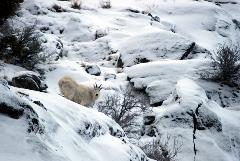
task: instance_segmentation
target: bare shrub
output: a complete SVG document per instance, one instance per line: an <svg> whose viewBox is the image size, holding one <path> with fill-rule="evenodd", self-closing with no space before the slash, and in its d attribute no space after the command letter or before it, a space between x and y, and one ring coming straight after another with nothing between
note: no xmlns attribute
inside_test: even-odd
<svg viewBox="0 0 240 161"><path fill-rule="evenodd" d="M219 47L216 52L211 58L212 58L212 66L213 70L211 71L205 71L205 72L201 74L201 77L205 79L209 79L226 84L231 86L235 86L239 85L240 71L240 62L239 64L240 56L240 51L239 46L231 46L223 45Z"/></svg>
<svg viewBox="0 0 240 161"><path fill-rule="evenodd" d="M0 57L7 63L18 65L22 66L30 70L34 68L36 64L40 62L42 60L38 54L42 51L41 45L41 41L39 39L40 35L39 34L35 32L35 25L31 26L25 26L21 28L14 28L12 24L10 26L8 22L0 27Z"/></svg>
<svg viewBox="0 0 240 161"><path fill-rule="evenodd" d="M119 124L123 129L129 137L134 137L135 134L139 134L142 126L142 117L143 113L147 110L145 105L143 101L140 100L133 95L133 91L130 89L128 89L124 91L122 96L116 95L107 95L104 100L103 102L99 102L97 105L99 111L104 113L109 116Z"/></svg>
<svg viewBox="0 0 240 161"><path fill-rule="evenodd" d="M100 4L101 8L105 9L109 9L113 6L111 6L111 1L109 0L100 0Z"/></svg>
<svg viewBox="0 0 240 161"><path fill-rule="evenodd" d="M135 64L146 63L150 62L150 60L146 58L143 58L137 57L134 62Z"/></svg>
<svg viewBox="0 0 240 161"><path fill-rule="evenodd" d="M149 158L153 159L157 161L175 161L176 159L176 157L181 150L182 146L182 144L178 139L176 136L167 135L167 137L163 139L163 138L154 139L154 140L148 143L143 146L141 146L141 148Z"/></svg>
<svg viewBox="0 0 240 161"><path fill-rule="evenodd" d="M72 7L74 9L81 9L82 3L82 1L80 0L72 0L71 8Z"/></svg>

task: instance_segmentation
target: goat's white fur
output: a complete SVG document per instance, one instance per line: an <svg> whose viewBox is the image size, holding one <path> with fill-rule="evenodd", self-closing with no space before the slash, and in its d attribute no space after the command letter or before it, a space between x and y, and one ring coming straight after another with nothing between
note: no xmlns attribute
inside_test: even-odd
<svg viewBox="0 0 240 161"><path fill-rule="evenodd" d="M92 106L95 102L99 96L100 90L101 90L101 86L99 86L95 85L94 87L90 87L82 84L79 84L69 76L64 76L64 77L60 79L58 83L60 90L61 94L66 98L84 106Z"/></svg>

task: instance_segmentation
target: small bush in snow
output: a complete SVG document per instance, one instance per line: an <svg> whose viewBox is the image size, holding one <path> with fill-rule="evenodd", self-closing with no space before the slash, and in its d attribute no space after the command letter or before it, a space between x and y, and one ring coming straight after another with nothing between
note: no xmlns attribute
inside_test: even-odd
<svg viewBox="0 0 240 161"><path fill-rule="evenodd" d="M71 6L73 9L81 9L82 3L82 1L80 0L73 0Z"/></svg>
<svg viewBox="0 0 240 161"><path fill-rule="evenodd" d="M212 62L213 72L206 72L203 74L202 75L203 78L211 79L216 81L221 82L228 85L233 86L239 85L240 73L240 62L239 64L240 58L240 51L239 46L229 46L223 45L219 47L216 52L215 55L212 56Z"/></svg>
<svg viewBox="0 0 240 161"><path fill-rule="evenodd" d="M101 0L100 3L101 8L106 9L108 9L112 7L111 5L111 1L109 0Z"/></svg>
<svg viewBox="0 0 240 161"><path fill-rule="evenodd" d="M141 147L141 148L148 157L157 161L175 161L176 159L177 154L181 151L182 143L179 142L176 136L173 137L169 135L164 139L160 138L161 139L156 139L149 143L148 143Z"/></svg>
<svg viewBox="0 0 240 161"><path fill-rule="evenodd" d="M38 53L42 51L41 44L40 39L39 41L39 36L35 31L35 25L33 26L27 26L20 28L17 29L7 23L6 23L0 27L0 57L7 63L18 65L25 67L27 69L33 69L37 63L38 63L43 59L39 57Z"/></svg>
<svg viewBox="0 0 240 161"><path fill-rule="evenodd" d="M103 102L99 102L97 106L99 111L104 113L109 116L117 122L123 129L129 137L133 137L135 134L139 133L142 125L141 121L143 121L140 119L146 109L144 103L133 95L133 91L129 89L128 89L124 91L123 90L123 95L122 97L116 94L114 95L108 95L106 96L104 101Z"/></svg>
<svg viewBox="0 0 240 161"><path fill-rule="evenodd" d="M9 17L15 14L15 13L18 8L20 3L24 1L22 0L1 0L0 3L0 24L4 22L2 21L4 21Z"/></svg>
<svg viewBox="0 0 240 161"><path fill-rule="evenodd" d="M151 61L146 58L141 58L137 57L134 62L135 64L146 63L150 62Z"/></svg>

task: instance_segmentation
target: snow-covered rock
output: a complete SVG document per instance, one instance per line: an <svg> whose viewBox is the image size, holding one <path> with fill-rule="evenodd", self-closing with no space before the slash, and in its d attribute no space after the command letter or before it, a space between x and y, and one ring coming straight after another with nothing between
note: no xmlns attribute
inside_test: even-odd
<svg viewBox="0 0 240 161"><path fill-rule="evenodd" d="M186 127L188 126L193 127L193 115L197 115L197 122L196 127L198 130L211 129L211 128L216 130L217 131L222 131L222 126L220 121L216 114L209 109L207 107L208 99L206 95L204 90L189 79L182 79L177 82L177 83L174 90L169 98L165 101L164 101L162 106L163 108L171 104L178 104L180 109L175 111L171 111L168 115L166 112L166 115L160 119L158 117L158 120L160 123L162 118L164 121L168 120L174 124L170 125L171 126L179 127L181 126ZM171 124L170 122L168 125Z"/></svg>
<svg viewBox="0 0 240 161"><path fill-rule="evenodd" d="M116 79L116 74L111 74L107 73L109 74L105 74L104 79L107 80L112 80Z"/></svg>
<svg viewBox="0 0 240 161"><path fill-rule="evenodd" d="M13 95L10 90L8 86L7 81L2 79L1 81L0 79L0 89L1 93L0 102L0 113L8 116L12 118L18 119L19 118L23 115L24 111L24 109L25 108L21 107L21 102L14 96Z"/></svg>
<svg viewBox="0 0 240 161"><path fill-rule="evenodd" d="M123 131L113 120L98 112L78 105L57 95L59 91L57 82L62 77L66 75L72 76L76 81L89 85L96 83L104 84L100 95L99 102L105 95L116 93L122 94L120 90L129 85L128 79L132 82L135 88L144 89L150 98L151 104L157 107L153 109L153 113L147 114L144 119L147 134L142 139L151 140L151 136L156 136L156 130L164 135L176 135L184 144L176 159L183 161L194 161L193 138L194 121L195 116L196 137L195 141L197 152L195 161L239 161L240 156L239 111L240 94L239 89L204 80L200 80L198 72L209 67L208 53L214 51L219 44L234 44L240 41L240 5L238 0L206 0L202 1L184 0L130 0L126 1L118 0L111 0L112 7L107 10L99 7L99 0L84 1L80 10L71 8L71 1L45 0L24 0L19 11L11 20L15 27L35 24L43 46L42 56L48 60L38 66L45 75L49 94L6 86L6 81L0 85L0 101L5 105L1 104L0 109L11 109L23 111L16 120L5 114L0 113L0 161L29 161L43 161L47 160L56 161L73 161L77 160L90 161L112 161L147 160L146 156L137 147L130 144ZM15 74L26 69L0 62L0 78L6 78L10 83ZM81 65L81 62L98 65L101 70L101 75L96 77L87 73ZM52 9L55 4L64 12L58 12Z"/></svg>
<svg viewBox="0 0 240 161"><path fill-rule="evenodd" d="M178 160L192 161L195 155L195 161L211 160L212 161L237 161L240 157L239 155L240 147L238 143L240 140L240 132L238 129L240 125L235 122L238 122L240 118L239 111L235 111L222 108L215 102L208 99L204 90L198 85L190 79L180 79L177 83L171 95L164 101L162 106L154 108L155 120L146 130L147 135L156 136L160 133L162 136L171 135L177 136L182 142L182 152L178 156ZM194 153L194 145L196 149L196 156Z"/></svg>
<svg viewBox="0 0 240 161"><path fill-rule="evenodd" d="M99 76L101 73L101 71L98 65L87 65L85 68L86 72L90 74L91 75Z"/></svg>
<svg viewBox="0 0 240 161"><path fill-rule="evenodd" d="M96 29L95 38L96 39L98 39L107 35L107 30L102 29L98 29L97 31Z"/></svg>
<svg viewBox="0 0 240 161"><path fill-rule="evenodd" d="M5 80L1 80L0 83L0 96L1 94L0 103L0 109L1 127L3 127L3 132L1 137L4 141L9 139L11 142L11 135L4 135L5 130L12 132L14 134L15 129L13 128L6 129L8 125L11 124L13 122L5 122L5 117L8 117L12 119L18 119L25 120L26 123L24 127L27 133L43 133L45 127L41 125L38 115L31 105L23 100L13 92L10 89L10 88ZM5 155L4 153L0 155ZM7 147L10 148L12 147Z"/></svg>
<svg viewBox="0 0 240 161"><path fill-rule="evenodd" d="M40 75L34 72L28 71L24 71L20 72L16 73L16 74L12 79L12 85L16 87L28 89L39 91L42 91L47 89L47 85L41 81L43 80L40 79Z"/></svg>
<svg viewBox="0 0 240 161"><path fill-rule="evenodd" d="M206 50L202 49L193 42L182 36L168 31L163 31L159 32L155 32L134 36L126 40L121 44L119 45L120 47L119 51L121 54L121 58L123 62L124 66L131 66L135 64L144 63L151 61L155 61L163 59L183 59L188 57L189 55L194 54L207 52Z"/></svg>
<svg viewBox="0 0 240 161"><path fill-rule="evenodd" d="M190 60L173 60L169 61L169 60L158 61L136 65L125 69L125 71L130 79L130 80L134 85L135 88L140 89L145 89L146 93L149 95L150 99L150 103L153 104L161 102L166 99L173 89L178 80L182 78L194 78L196 79L200 76L196 73L203 68L208 62L203 61L200 59L194 59Z"/></svg>

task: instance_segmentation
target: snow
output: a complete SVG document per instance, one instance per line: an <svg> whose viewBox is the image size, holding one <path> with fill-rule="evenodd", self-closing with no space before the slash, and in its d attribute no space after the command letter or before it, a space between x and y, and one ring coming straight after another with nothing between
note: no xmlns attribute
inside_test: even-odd
<svg viewBox="0 0 240 161"><path fill-rule="evenodd" d="M155 32L147 33L140 35L130 37L132 38L126 39L124 43L119 45L120 47L119 52L122 53L121 57L125 66L131 66L138 63L136 58L145 58L149 61L155 61L163 59L180 59L193 42L190 41L180 35L167 31L158 31L160 32Z"/></svg>
<svg viewBox="0 0 240 161"><path fill-rule="evenodd" d="M0 88L1 94L0 101L1 107L1 111L7 111L5 110L9 107L6 107L6 105L12 108L12 111L21 111L24 109L21 106L22 102L18 99L13 94L9 89L8 84L6 81L1 79L0 82Z"/></svg>
<svg viewBox="0 0 240 161"><path fill-rule="evenodd" d="M234 113L232 110L224 109L214 102L208 99L204 91L201 87L191 80L187 79L182 79L178 81L178 82L174 90L167 100L163 102L162 108L155 108L153 109L157 119L153 126L157 128L162 135L174 134L176 136L180 137L183 142L182 152L179 156L178 160L184 160L188 161L193 160L194 153L188 153L193 151L192 135L193 133L193 125L191 115L189 115L187 111L191 112L191 110L195 111L195 110L199 104L202 104L199 110L198 119L204 119L201 121L205 121L209 119L213 119L215 117L219 120L222 126L222 131L215 131L214 129L218 127L219 122L215 122L211 121L214 125L208 129L201 130L197 130L195 135L196 137L196 147L197 149L196 160L201 161L205 160L220 161L218 160L227 161L237 161L239 156L238 150L240 145L235 143L239 141L239 124L235 123L238 122L240 118L239 111ZM205 111L204 112L202 116L201 111ZM201 122L206 125L208 124ZM178 118L177 120L173 118Z"/></svg>
<svg viewBox="0 0 240 161"><path fill-rule="evenodd" d="M26 133L27 121L23 118L16 120L1 116L1 129L4 129L1 133L1 140L4 140L4 146L1 146L0 154L0 160L4 160L6 159L10 161L18 158L19 161L24 160L29 160L29 159L38 161L43 160L70 160L72 161L81 159L85 161L92 160L101 161L105 160L113 161L111 160L128 161L133 155L137 154L141 157L145 158L145 157L141 150L130 143L129 142L121 128L112 120L103 114L98 112L95 110L86 108L55 94L48 94L27 90L14 88L13 91L23 93L30 96L29 97L23 96L22 97L26 102L30 104L37 113L39 117L40 123L44 126L44 130L43 134ZM46 109L43 108L33 103L34 100L41 101ZM109 128L112 128L117 134L110 133ZM14 154L8 156L8 154L14 151ZM13 142L12 138L17 141ZM132 147L135 151L131 151ZM8 102L12 102L9 99ZM88 125L88 128L84 127ZM109 156L108 152L111 152ZM80 132L81 129L83 133Z"/></svg>
<svg viewBox="0 0 240 161"><path fill-rule="evenodd" d="M0 72L1 70L0 74L0 78L4 78L8 81L11 81L12 79L17 73L22 72L26 72L26 69L22 68L23 67L15 66L10 64L6 64L4 63L1 67L1 63L0 66ZM31 72L30 70L29 72Z"/></svg>
<svg viewBox="0 0 240 161"><path fill-rule="evenodd" d="M145 92L146 91L150 98L151 103L156 103L165 100L168 95L170 94L174 87L174 86L179 79L184 78L191 78L196 79L200 76L196 73L206 66L209 62L201 59L192 59L190 60L166 60L158 61L147 63L139 64L125 69L125 71L130 78L132 83L134 83L134 87L142 89L146 88Z"/></svg>
<svg viewBox="0 0 240 161"><path fill-rule="evenodd" d="M46 57L46 62L38 65L38 70L48 86L47 93L40 92L10 87L11 91L0 82L0 102L6 102L22 110L22 103L30 105L37 116L40 126L44 127L44 133L27 132L30 120L25 116L32 112L25 109L23 116L16 120L0 113L0 144L0 161L28 161L31 157L31 161L73 161L77 160L90 161L121 161L134 160L139 161L143 158L147 159L143 153L136 145L154 139L147 135L150 130L157 129L165 136L169 134L176 135L183 144L182 151L178 154L177 159L183 161L192 161L194 157L193 144L193 119L191 115L199 105L198 118L199 126L196 132L196 146L197 150L196 161L238 161L240 157L240 134L239 129L240 113L240 94L239 89L201 79L199 73L210 68L210 53L214 52L219 44L234 44L240 41L240 30L237 22L240 21L239 2L235 0L228 1L224 0L218 0L221 4L216 5L216 1L170 0L112 0L112 9L102 9L99 4L99 0L83 1L82 10L72 9L70 1L47 0L25 0L17 14L11 21L17 26L31 25L36 24L36 30L40 33L43 49L41 56ZM131 84L142 94L147 94L152 105L156 106L150 114L156 117L154 123L143 128L145 135L134 145L130 143L120 126L108 117L93 108L84 107L59 96L58 80L66 75L70 76L78 82L91 86L96 83L102 85L99 101L109 94L122 94L120 90ZM20 73L30 72L23 68L5 63L0 62L0 77L5 79L11 84L12 77ZM93 64L99 67L101 75L97 76L88 74L85 70L84 64ZM52 10L54 4L60 5L65 11L59 13ZM116 68L119 55L125 65L121 68ZM192 44L196 45L184 59L183 56ZM158 17L160 21L155 21L146 13L151 13L153 17ZM44 107L37 105L35 101L40 101ZM113 128L115 135L110 131L109 127ZM98 33L103 34L95 40ZM138 11L137 13L131 11L130 9Z"/></svg>

